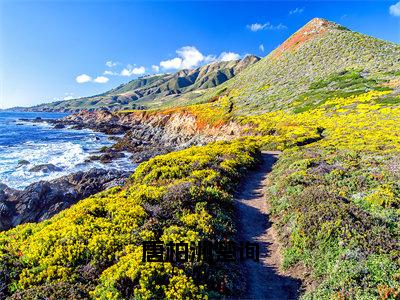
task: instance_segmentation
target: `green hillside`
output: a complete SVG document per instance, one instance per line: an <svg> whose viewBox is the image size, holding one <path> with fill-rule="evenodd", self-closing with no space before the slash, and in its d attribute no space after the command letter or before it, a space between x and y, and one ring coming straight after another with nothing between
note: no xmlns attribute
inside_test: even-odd
<svg viewBox="0 0 400 300"><path fill-rule="evenodd" d="M332 96L343 95L347 92L364 92L372 89L381 83L386 82L400 72L400 45L395 44L349 30L335 23L321 19L315 18L295 33L287 40L270 54L237 76L202 97L198 101L206 101L214 96L220 89L237 90L238 95L231 99L235 102L237 114L255 114L280 109L299 109L320 103Z"/></svg>
<svg viewBox="0 0 400 300"><path fill-rule="evenodd" d="M171 99L175 99L186 98L186 95L191 93L200 94L206 89L217 86L233 77L260 59L255 56L249 55L240 60L214 62L194 69L185 69L172 74L162 74L146 76L131 81L104 93L94 96L43 104L29 108L27 110L40 111L61 111L65 110L72 111L84 109L98 109L103 108L114 109L125 109L140 108L158 106Z"/></svg>

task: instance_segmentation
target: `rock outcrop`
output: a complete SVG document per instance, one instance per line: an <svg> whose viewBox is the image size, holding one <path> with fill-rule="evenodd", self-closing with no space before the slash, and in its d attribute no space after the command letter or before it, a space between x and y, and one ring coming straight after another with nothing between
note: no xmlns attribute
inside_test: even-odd
<svg viewBox="0 0 400 300"><path fill-rule="evenodd" d="M39 164L41 165L37 165L29 169L29 172L41 172L48 173L53 172L60 171L63 169L52 164Z"/></svg>
<svg viewBox="0 0 400 300"><path fill-rule="evenodd" d="M75 128L88 128L106 133L114 132L116 128L120 129L126 134L117 138L115 145L104 152L114 154L114 150L121 151L127 151L131 153L132 162L141 162L157 155L189 147L195 145L203 145L213 141L222 140L230 140L242 136L246 127L239 125L233 121L219 126L215 126L208 124L200 126L196 116L184 111L177 111L169 113L151 113L144 111L137 111L133 113L124 113L112 112L105 110L91 112L85 111L72 115L66 117L58 121L58 124L71 125Z"/></svg>

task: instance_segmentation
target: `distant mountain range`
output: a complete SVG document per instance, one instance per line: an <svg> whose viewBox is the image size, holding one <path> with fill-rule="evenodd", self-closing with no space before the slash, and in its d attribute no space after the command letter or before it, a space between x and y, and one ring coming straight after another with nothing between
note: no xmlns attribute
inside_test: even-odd
<svg viewBox="0 0 400 300"><path fill-rule="evenodd" d="M28 108L24 108L24 110L41 111L75 111L85 109L98 109L102 108L115 109L124 109L143 108L166 102L171 99L182 98L186 95L192 93L199 93L203 90L217 86L233 77L251 65L260 60L259 56L247 55L243 59L230 61L221 61L215 62L193 69L184 69L172 74L161 74L146 76L130 81L104 93L94 96L42 104Z"/></svg>

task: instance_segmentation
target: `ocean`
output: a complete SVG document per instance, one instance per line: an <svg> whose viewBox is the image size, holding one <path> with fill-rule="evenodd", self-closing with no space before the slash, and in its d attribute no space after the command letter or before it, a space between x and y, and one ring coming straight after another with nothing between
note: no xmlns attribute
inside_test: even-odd
<svg viewBox="0 0 400 300"><path fill-rule="evenodd" d="M107 169L112 168L127 170L134 170L134 164L129 162L129 158L123 158L115 161L109 164L103 164L99 161L89 162L84 162L88 157L98 151L104 146L110 146L114 142L109 139L107 135L89 130L55 129L50 125L46 123L36 123L19 121L22 118L33 119L37 117L44 119L56 119L68 115L61 113L6 112L0 112L0 182L7 185L12 188L22 189L32 183L41 180L51 180L74 172L87 170L94 167ZM57 167L55 171L49 172L35 172L29 171L34 167L42 164L52 164ZM27 161L22 165L21 161Z"/></svg>

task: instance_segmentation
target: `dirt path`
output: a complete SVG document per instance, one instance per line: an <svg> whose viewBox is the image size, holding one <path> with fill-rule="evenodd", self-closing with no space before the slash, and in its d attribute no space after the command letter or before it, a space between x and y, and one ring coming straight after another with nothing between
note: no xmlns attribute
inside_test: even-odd
<svg viewBox="0 0 400 300"><path fill-rule="evenodd" d="M242 265L246 276L248 289L245 294L241 299L264 299L279 300L298 299L300 285L299 281L283 274L279 269L281 258L276 240L274 231L270 224L267 212L267 205L264 190L266 178L277 158L277 153L271 152L262 152L263 161L257 169L246 176L244 181L240 186L235 196L235 203L237 210L237 215L239 224L238 241L249 241L258 242L260 246L260 261L256 262L246 259Z"/></svg>

